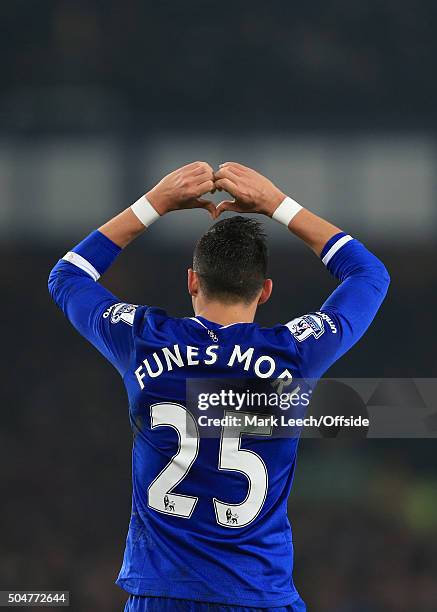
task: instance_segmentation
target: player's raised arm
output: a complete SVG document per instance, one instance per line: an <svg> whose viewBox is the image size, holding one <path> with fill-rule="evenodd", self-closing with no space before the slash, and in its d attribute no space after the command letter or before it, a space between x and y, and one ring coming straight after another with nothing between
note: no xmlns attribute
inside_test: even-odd
<svg viewBox="0 0 437 612"><path fill-rule="evenodd" d="M186 209L201 208L206 209L214 219L216 215L216 208L212 202L201 197L205 194L214 190L213 175L213 170L208 163L197 161L178 169L167 175L153 188L132 205L100 227L99 231L122 249L142 233L152 223L161 216L169 212Z"/></svg>
<svg viewBox="0 0 437 612"><path fill-rule="evenodd" d="M216 214L216 209L212 203L201 198L202 195L214 189L212 168L206 162L195 162L175 171L165 177L152 189L131 206L93 232L64 256L51 271L48 283L50 295L76 329L84 336L123 374L128 366L132 340L131 327L136 306L129 304L125 304L97 282L99 278L111 265L124 247L141 234L148 226L165 213L180 209L203 208L209 211L213 218Z"/></svg>
<svg viewBox="0 0 437 612"><path fill-rule="evenodd" d="M225 200L218 207L218 211L252 212L264 214L286 225L292 233L299 237L319 256L326 267L341 283L317 311L292 320L287 325L302 356L303 375L309 378L318 378L364 334L374 318L386 294L390 280L388 272L382 262L359 242L343 232L337 227L305 209L275 186L270 180L251 169L234 162L226 162L215 174L216 188L225 190L233 196L235 200Z"/></svg>

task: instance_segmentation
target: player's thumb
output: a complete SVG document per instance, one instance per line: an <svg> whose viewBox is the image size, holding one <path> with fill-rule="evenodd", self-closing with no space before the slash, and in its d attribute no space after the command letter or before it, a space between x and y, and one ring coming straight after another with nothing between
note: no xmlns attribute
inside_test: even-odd
<svg viewBox="0 0 437 612"><path fill-rule="evenodd" d="M217 213L217 217L223 213L223 212L228 211L238 212L238 208L237 204L235 200L224 200L218 204L216 208Z"/></svg>
<svg viewBox="0 0 437 612"><path fill-rule="evenodd" d="M197 203L199 208L203 208L209 212L213 220L217 217L216 207L213 202L210 201L202 198L198 198L197 197L196 202Z"/></svg>

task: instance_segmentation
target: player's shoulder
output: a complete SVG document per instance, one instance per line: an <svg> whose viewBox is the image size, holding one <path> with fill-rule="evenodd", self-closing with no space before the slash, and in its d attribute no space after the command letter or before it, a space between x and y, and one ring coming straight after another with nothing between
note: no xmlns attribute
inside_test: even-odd
<svg viewBox="0 0 437 612"><path fill-rule="evenodd" d="M135 314L140 305L123 302L113 302L110 306L106 307L102 314L102 318L108 320L108 322L113 324L124 323L130 326L133 326Z"/></svg>
<svg viewBox="0 0 437 612"><path fill-rule="evenodd" d="M293 318L285 323L276 325L270 328L260 328L266 335L286 341L292 341L298 345L304 344L310 340L319 340L327 332L331 334L338 334L338 324L333 315L320 311L313 311Z"/></svg>
<svg viewBox="0 0 437 612"><path fill-rule="evenodd" d="M176 317L169 315L163 308L130 304L116 304L113 308L111 316L114 320L122 320L134 325L135 332L139 335L178 335L187 336L187 342L195 337L199 336L199 340L218 341L218 337L242 341L252 341L258 344L269 344L273 347L290 347L302 344L311 339L317 340L322 337L327 330L334 334L338 333L335 320L329 314L320 311L310 312L296 317L283 323L278 323L272 326L263 326L257 323L239 323L228 325L221 325L213 323L201 317Z"/></svg>
<svg viewBox="0 0 437 612"><path fill-rule="evenodd" d="M144 337L151 336L157 339L166 340L177 340L179 335L189 331L192 326L192 321L196 319L193 317L178 317L170 315L165 309L159 307L142 305L135 307L134 320L134 334Z"/></svg>
<svg viewBox="0 0 437 612"><path fill-rule="evenodd" d="M129 319L133 324L135 336L140 337L144 340L151 339L160 342L180 342L188 344L196 343L200 345L213 343L226 344L234 342L244 344L269 344L275 346L281 346L292 342L290 332L286 325L280 324L265 328L257 323L238 323L227 325L222 325L209 321L203 317L197 316L176 317L169 314L162 308L151 306L142 306L130 304L118 304L114 310L114 317L125 320Z"/></svg>
<svg viewBox="0 0 437 612"><path fill-rule="evenodd" d="M150 324L156 323L160 315L163 320L168 318L167 314L162 309L152 308L148 306L125 302L114 302L105 308L101 317L111 324L123 327L128 326L134 329L138 333L144 327L145 323Z"/></svg>
<svg viewBox="0 0 437 612"><path fill-rule="evenodd" d="M323 336L326 330L328 330L332 333L336 334L338 330L336 323L331 315L325 312L319 311L315 311L294 318L285 324L285 325L295 340L300 343L304 342L311 338L317 340Z"/></svg>

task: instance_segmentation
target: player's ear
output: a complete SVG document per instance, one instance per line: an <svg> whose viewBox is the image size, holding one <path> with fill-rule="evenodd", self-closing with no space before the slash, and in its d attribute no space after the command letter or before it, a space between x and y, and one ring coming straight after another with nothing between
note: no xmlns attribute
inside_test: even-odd
<svg viewBox="0 0 437 612"><path fill-rule="evenodd" d="M188 271L188 291L189 293L192 297L197 296L199 289L199 281L197 273L191 268L189 268Z"/></svg>
<svg viewBox="0 0 437 612"><path fill-rule="evenodd" d="M260 297L258 301L258 305L264 304L270 298L272 291L273 287L273 283L271 279L265 279L264 282L262 291Z"/></svg>

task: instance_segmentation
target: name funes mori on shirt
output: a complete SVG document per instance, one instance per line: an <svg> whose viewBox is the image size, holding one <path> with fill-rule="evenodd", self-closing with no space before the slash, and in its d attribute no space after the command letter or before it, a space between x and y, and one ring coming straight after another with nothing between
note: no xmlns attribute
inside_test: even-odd
<svg viewBox="0 0 437 612"><path fill-rule="evenodd" d="M212 366L217 363L219 346L213 344L201 349L196 346L174 344L170 347L165 347L153 353L151 358L145 358L134 372L136 379L141 390L145 388L144 380L148 378L156 378L175 369L199 365ZM277 364L274 358L269 355L261 355L254 358L255 347L242 348L240 344L235 344L232 348L226 347L229 356L226 360L226 365L230 368L242 365L244 371L259 378L264 379L274 376L278 378L291 378L292 376L288 368L275 375Z"/></svg>

